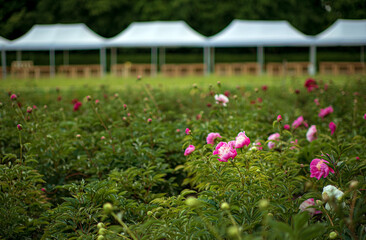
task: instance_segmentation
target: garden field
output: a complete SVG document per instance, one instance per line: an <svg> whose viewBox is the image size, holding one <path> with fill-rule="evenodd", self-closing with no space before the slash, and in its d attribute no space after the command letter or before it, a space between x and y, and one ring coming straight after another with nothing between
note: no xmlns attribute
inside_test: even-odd
<svg viewBox="0 0 366 240"><path fill-rule="evenodd" d="M108 76L102 79L65 79L58 76L54 79L32 80L7 79L0 82L0 239L242 239L366 239L366 76L332 77L328 76L304 77L227 77L151 78L125 79Z"/></svg>

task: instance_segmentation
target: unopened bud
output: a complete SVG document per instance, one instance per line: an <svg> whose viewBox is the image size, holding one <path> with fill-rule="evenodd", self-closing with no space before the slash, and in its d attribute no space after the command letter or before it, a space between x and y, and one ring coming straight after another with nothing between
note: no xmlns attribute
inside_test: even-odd
<svg viewBox="0 0 366 240"><path fill-rule="evenodd" d="M259 201L258 205L260 209L266 209L269 205L269 201L265 199L263 199Z"/></svg>
<svg viewBox="0 0 366 240"><path fill-rule="evenodd" d="M154 213L152 211L148 211L147 214L149 216L150 216Z"/></svg>
<svg viewBox="0 0 366 240"><path fill-rule="evenodd" d="M316 200L316 205L318 206L322 206L324 204L323 201L319 200Z"/></svg>
<svg viewBox="0 0 366 240"><path fill-rule="evenodd" d="M99 235L97 239L98 240L104 240L105 239L103 235Z"/></svg>
<svg viewBox="0 0 366 240"><path fill-rule="evenodd" d="M27 113L32 113L33 108L29 106L27 108Z"/></svg>
<svg viewBox="0 0 366 240"><path fill-rule="evenodd" d="M91 96L87 95L89 96L86 97L87 101L91 101Z"/></svg>
<svg viewBox="0 0 366 240"><path fill-rule="evenodd" d="M152 120L151 118L148 118L147 121L149 124L153 121Z"/></svg>
<svg viewBox="0 0 366 240"><path fill-rule="evenodd" d="M100 235L104 235L108 232L107 231L106 229L102 227L102 228L99 229L98 234Z"/></svg>
<svg viewBox="0 0 366 240"><path fill-rule="evenodd" d="M356 189L359 183L358 181L352 180L350 184L350 188L352 189Z"/></svg>
<svg viewBox="0 0 366 240"><path fill-rule="evenodd" d="M104 223L100 222L97 224L97 228L100 229L105 227Z"/></svg>
<svg viewBox="0 0 366 240"><path fill-rule="evenodd" d="M334 239L337 238L338 234L337 233L333 231L333 232L330 233L329 236L330 239Z"/></svg>
<svg viewBox="0 0 366 240"><path fill-rule="evenodd" d="M230 226L227 231L228 234L231 238L236 237L240 234L240 231L238 227L236 226Z"/></svg>
<svg viewBox="0 0 366 240"><path fill-rule="evenodd" d="M113 208L112 204L108 203L105 203L103 206L103 210L104 210L106 214L108 214L112 212Z"/></svg>
<svg viewBox="0 0 366 240"><path fill-rule="evenodd" d="M17 128L19 131L22 130L22 125L21 124L17 124Z"/></svg>
<svg viewBox="0 0 366 240"><path fill-rule="evenodd" d="M229 210L230 207L228 203L226 202L225 202L221 204L221 209L224 210Z"/></svg>
<svg viewBox="0 0 366 240"><path fill-rule="evenodd" d="M200 201L198 200L196 199L198 198L192 197L188 197L185 202L186 202L187 205L191 207L195 207L200 205Z"/></svg>

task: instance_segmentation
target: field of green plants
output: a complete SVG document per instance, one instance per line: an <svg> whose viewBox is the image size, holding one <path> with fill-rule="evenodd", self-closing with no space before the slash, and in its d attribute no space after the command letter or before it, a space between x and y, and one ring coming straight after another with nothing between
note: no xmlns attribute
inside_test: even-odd
<svg viewBox="0 0 366 240"><path fill-rule="evenodd" d="M245 79L203 78L154 80L150 79L107 79L90 80L50 79L46 81L1 80L0 89L0 239L251 239L366 239L366 77L349 76L340 80L327 77L279 79L261 78Z"/></svg>

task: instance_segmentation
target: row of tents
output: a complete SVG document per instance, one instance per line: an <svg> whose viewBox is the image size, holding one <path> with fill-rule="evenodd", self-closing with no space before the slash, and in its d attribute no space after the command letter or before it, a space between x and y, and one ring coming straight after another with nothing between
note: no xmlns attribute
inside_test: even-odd
<svg viewBox="0 0 366 240"><path fill-rule="evenodd" d="M316 36L308 36L299 31L286 21L233 20L227 27L217 34L211 37L206 37L195 31L183 21L165 21L137 22L131 23L128 27L115 37L107 39L100 36L83 24L67 24L35 25L23 36L12 41L0 37L0 47L2 54L2 62L3 78L6 78L6 51L50 51L50 59L51 77L55 72L55 51L70 50L91 50L95 49L100 51L100 62L103 74L106 70L106 48L112 48L112 64L116 63L115 48L151 48L151 64L157 69L157 48L161 49L177 47L194 47L203 48L204 62L208 74L214 63L214 48L241 47L257 47L257 61L262 71L264 60L264 47L309 47L310 74L315 74L316 58L316 47L327 46L361 46L361 56L364 52L363 48L366 44L366 20L351 20L339 19L331 26Z"/></svg>

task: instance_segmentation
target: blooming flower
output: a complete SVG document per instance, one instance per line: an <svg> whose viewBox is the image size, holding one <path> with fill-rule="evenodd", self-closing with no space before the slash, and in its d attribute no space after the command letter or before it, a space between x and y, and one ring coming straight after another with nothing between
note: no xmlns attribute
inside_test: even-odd
<svg viewBox="0 0 366 240"><path fill-rule="evenodd" d="M331 135L333 135L336 129L336 124L334 122L330 122L329 125L329 127L331 131Z"/></svg>
<svg viewBox="0 0 366 240"><path fill-rule="evenodd" d="M268 144L269 149L271 149L275 147L275 143L272 141L278 141L280 137L280 134L279 133L275 133L271 135L268 137L268 140L271 140Z"/></svg>
<svg viewBox="0 0 366 240"><path fill-rule="evenodd" d="M304 119L303 116L301 116L297 118L292 124L292 128L296 129L297 128L300 126L304 123Z"/></svg>
<svg viewBox="0 0 366 240"><path fill-rule="evenodd" d="M284 129L289 130L290 130L290 127L287 123L285 126L284 124Z"/></svg>
<svg viewBox="0 0 366 240"><path fill-rule="evenodd" d="M209 133L206 139L207 144L212 144L212 145L214 144L214 140L217 138L221 138L221 135L218 133Z"/></svg>
<svg viewBox="0 0 366 240"><path fill-rule="evenodd" d="M323 159L313 159L311 163L310 164L310 170L311 174L310 177L316 177L319 181L321 177L326 178L329 174L329 172L334 173L334 170L327 165L326 163L330 163L329 162Z"/></svg>
<svg viewBox="0 0 366 240"><path fill-rule="evenodd" d="M219 155L219 157L218 161L225 162L227 162L229 158L233 159L236 157L237 153L235 149L233 148L235 145L235 141L232 141L228 143L224 142L221 142L218 144L213 152L213 155Z"/></svg>
<svg viewBox="0 0 366 240"><path fill-rule="evenodd" d="M226 106L226 103L229 102L228 96L227 98L225 95L221 94L218 95L217 93L214 97L216 101L216 104L220 104L224 106Z"/></svg>
<svg viewBox="0 0 366 240"><path fill-rule="evenodd" d="M342 198L344 194L343 192L334 186L332 185L328 185L324 187L323 190L322 194L323 200L335 199L336 201L340 201ZM325 207L327 210L331 210L332 209L328 202ZM342 205L345 206L344 202Z"/></svg>
<svg viewBox="0 0 366 240"><path fill-rule="evenodd" d="M195 150L195 146L194 145L190 145L185 149L184 156L186 156L190 154Z"/></svg>
<svg viewBox="0 0 366 240"><path fill-rule="evenodd" d="M79 109L82 105L82 103L78 101L74 104L73 111L78 111Z"/></svg>
<svg viewBox="0 0 366 240"><path fill-rule="evenodd" d="M329 107L322 109L320 109L320 113L317 115L322 118L323 118L331 113L333 113L334 110L333 110L332 106L329 106Z"/></svg>
<svg viewBox="0 0 366 240"><path fill-rule="evenodd" d="M185 132L188 136L191 132L192 131L188 128L187 129L186 127Z"/></svg>
<svg viewBox="0 0 366 240"><path fill-rule="evenodd" d="M304 85L307 89L309 93L310 92L317 88L318 88L318 86L315 80L311 78L310 78L306 80Z"/></svg>
<svg viewBox="0 0 366 240"><path fill-rule="evenodd" d="M316 214L320 214L321 212L321 211L314 209L316 208L311 208L311 206L315 206L315 203L314 198L310 198L306 200L300 204L299 208L301 212L308 211L312 216Z"/></svg>
<svg viewBox="0 0 366 240"><path fill-rule="evenodd" d="M245 146L243 145L248 146L250 143L250 139L245 135L245 131L241 132L240 132L236 138L235 143L235 148L241 148Z"/></svg>
<svg viewBox="0 0 366 240"><path fill-rule="evenodd" d="M306 134L306 137L309 142L311 142L317 139L317 130L315 125L312 125L308 130Z"/></svg>

